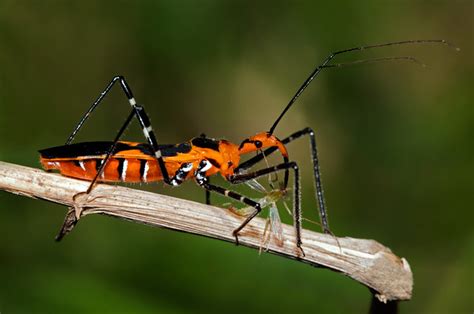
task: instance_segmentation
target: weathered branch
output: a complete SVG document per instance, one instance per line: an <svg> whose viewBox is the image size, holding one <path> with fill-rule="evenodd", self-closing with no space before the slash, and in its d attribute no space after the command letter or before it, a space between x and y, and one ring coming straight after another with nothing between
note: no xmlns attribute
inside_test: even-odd
<svg viewBox="0 0 474 314"><path fill-rule="evenodd" d="M98 184L89 195L79 194L87 189L89 182L63 177L57 174L47 173L41 170L0 162L0 189L29 197L43 199L71 207L68 217L71 229L75 222L75 218L97 213L113 216L158 227L163 227L205 236L231 242L235 241L232 232L242 222L242 217L237 216L224 209L181 199L114 185ZM285 241L281 247L272 240L268 245L269 252L320 267L326 267L344 274L358 281L373 290L377 298L384 302L394 300L409 300L411 296L413 282L411 270L407 261L394 255L390 250L373 240L365 240L346 237L339 238L306 230L302 233L304 256L296 248L293 226L283 225ZM242 230L239 237L240 245L255 248L260 248L265 223L265 219L257 218Z"/></svg>

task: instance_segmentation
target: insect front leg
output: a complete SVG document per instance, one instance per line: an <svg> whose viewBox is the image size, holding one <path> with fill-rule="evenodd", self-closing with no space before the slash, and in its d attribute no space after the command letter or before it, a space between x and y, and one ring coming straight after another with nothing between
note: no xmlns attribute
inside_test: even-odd
<svg viewBox="0 0 474 314"><path fill-rule="evenodd" d="M301 209L300 186L300 178L298 165L294 162L287 162L274 166L258 170L254 172L245 174L237 174L228 179L232 184L238 184L266 175L280 171L285 171L289 169L292 169L294 173L293 196L293 215L294 225L296 237L296 245L303 255L305 255L303 250L301 246L302 245L301 234L301 222L302 218ZM237 233L245 227L258 213L257 214L251 215L233 232Z"/></svg>
<svg viewBox="0 0 474 314"><path fill-rule="evenodd" d="M331 234L328 221L321 174L315 133L311 128L308 127L294 133L282 140L282 143L285 145L304 136L309 136L311 157L316 190L315 196L318 203L320 219L322 224L323 232ZM245 162L240 164L238 168L235 170L237 174L253 166L262 160L265 156L269 156L278 149L275 147L271 147L262 152L262 153L251 158ZM285 188L286 186L287 180L285 180Z"/></svg>

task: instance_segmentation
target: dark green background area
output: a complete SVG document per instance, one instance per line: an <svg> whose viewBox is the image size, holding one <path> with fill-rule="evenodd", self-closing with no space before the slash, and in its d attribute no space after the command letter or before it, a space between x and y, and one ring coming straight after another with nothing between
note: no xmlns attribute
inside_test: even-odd
<svg viewBox="0 0 474 314"><path fill-rule="evenodd" d="M332 229L339 236L376 239L410 262L415 280L413 300L400 304L401 313L469 313L474 310L473 297L474 235L472 226L473 160L473 1L309 1L305 2L241 1L0 1L0 160L39 167L37 149L64 144L75 123L112 76L120 73L127 78L139 102L145 105L161 143L179 143L202 133L238 143L246 137L267 130L306 76L329 52L358 45L410 39L441 38L454 42L462 51L438 45L392 47L341 56L339 62L378 57L410 55L429 65L425 68L406 62L370 64L325 70L284 118L275 133L280 137L311 125L317 132L326 195ZM67 208L0 192L0 313L65 313L102 312L129 313L366 313L371 299L368 289L336 273L218 241L162 229L152 228L101 216L87 216L70 235L57 245L53 240ZM111 140L130 108L117 88L80 133L78 140ZM317 219L307 144L304 139L288 146L291 157L303 167L303 205L305 218ZM203 202L203 192L191 181L176 189L158 183L141 188ZM144 141L136 124L127 131L126 139Z"/></svg>

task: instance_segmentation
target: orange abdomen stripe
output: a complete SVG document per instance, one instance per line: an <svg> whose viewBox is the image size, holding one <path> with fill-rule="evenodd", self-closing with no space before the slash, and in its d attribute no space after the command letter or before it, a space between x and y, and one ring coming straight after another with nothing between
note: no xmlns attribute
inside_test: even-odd
<svg viewBox="0 0 474 314"><path fill-rule="evenodd" d="M102 173L99 177L97 181L106 182L127 182L132 183L161 181L163 177L159 168L157 160L150 160L134 158L116 158L110 157ZM93 158L89 159L75 160L66 159L58 160L41 158L41 163L46 170L59 170L62 175L90 181L95 177L102 161L102 159ZM169 173L174 173L178 170L180 165L176 163L167 162L166 167Z"/></svg>

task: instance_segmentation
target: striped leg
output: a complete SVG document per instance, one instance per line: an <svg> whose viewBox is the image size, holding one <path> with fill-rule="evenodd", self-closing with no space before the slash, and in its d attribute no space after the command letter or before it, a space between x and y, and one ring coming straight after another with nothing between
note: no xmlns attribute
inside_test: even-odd
<svg viewBox="0 0 474 314"><path fill-rule="evenodd" d="M175 173L175 174L170 180L171 185L176 186L177 186L183 183L186 178L188 174L193 168L193 164L191 163L183 163L180 167Z"/></svg>
<svg viewBox="0 0 474 314"><path fill-rule="evenodd" d="M294 133L281 141L285 145L308 134L310 140L311 158L312 158L314 178L316 189L316 197L319 208L319 213L324 233L331 233L328 222L323 190L320 168L319 163L315 133L315 132L309 127ZM261 154L255 156L240 165L236 170L237 175L243 170L245 170L253 166L262 160L266 156L270 155L278 149L275 146L267 149ZM285 174L285 188L287 182Z"/></svg>
<svg viewBox="0 0 474 314"><path fill-rule="evenodd" d="M102 162L101 163L94 178L88 188L85 194L89 194L97 181L97 180L104 170L108 160L109 160L110 156L114 153L117 143L124 132L130 123L132 119L135 115L135 111L133 109L117 134L111 146L107 152L106 156ZM119 171L119 172L122 177L122 171ZM123 168L123 161L121 164Z"/></svg>
<svg viewBox="0 0 474 314"><path fill-rule="evenodd" d="M82 192L74 195L73 200L79 195L84 193L89 194L97 181L98 177L101 175L104 170L108 160L113 153L115 149L117 143L120 137L128 126L135 115L135 111L132 110L116 136L104 159L98 168L96 174L94 178L91 182L86 192ZM74 209L70 209L67 214L64 222L57 236L56 237L56 241L60 241L63 237L71 231L78 222ZM124 161L121 161L119 168L123 169ZM119 170L119 173L123 173L123 172Z"/></svg>
<svg viewBox="0 0 474 314"><path fill-rule="evenodd" d="M205 190L205 201L207 205L211 205L211 194L209 190ZM200 136L202 138L207 138L205 134L206 133L201 133ZM208 184L209 182L210 184L210 180L211 181L209 177L207 177Z"/></svg>
<svg viewBox="0 0 474 314"><path fill-rule="evenodd" d="M206 171L210 169L212 165L209 161L204 159L200 163L195 173L195 180L199 186L203 187L208 192L214 192L234 199L247 205L254 207L255 211L251 215L247 217L245 221L236 229L233 232L237 246L239 242L238 237L239 231L251 220L261 212L261 207L259 203L252 200L248 198L233 191L224 188L219 186L213 185L209 183L209 178L205 176Z"/></svg>
<svg viewBox="0 0 474 314"><path fill-rule="evenodd" d="M70 144L81 128L85 122L90 116L90 115L102 101L115 84L117 82L119 82L121 87L133 108L135 101L132 93L128 85L125 80L122 76L115 76L100 95L93 103L83 116L79 122L76 126L66 142L66 145Z"/></svg>
<svg viewBox="0 0 474 314"><path fill-rule="evenodd" d="M128 84L123 76L115 76L83 116L67 140L66 145L70 144L90 115L102 101L115 84L115 83L119 82L120 86L127 98L132 109L142 128L143 133L149 144L152 148L156 157L163 176L163 181L171 185L169 175L166 169L165 164L149 119L144 108L140 105L138 105ZM110 150L101 166L101 168L93 182L94 183L100 173L104 168L107 160L113 152L114 148L120 137L130 122L134 114L131 114L118 133ZM90 193L93 183L88 190Z"/></svg>
<svg viewBox="0 0 474 314"><path fill-rule="evenodd" d="M302 218L301 209L299 169L295 162L287 162L289 163L284 163L274 166L262 169L251 173L243 174L239 174L235 175L228 180L234 184L238 184L253 179L273 173L280 171L291 169L294 171L293 198L293 215L294 225L296 236L296 245L301 251L304 257L304 252L301 246L302 242L301 237L301 222ZM258 212L249 216L233 233L237 233L245 227L258 213Z"/></svg>
<svg viewBox="0 0 474 314"><path fill-rule="evenodd" d="M237 245L239 244L238 235L242 228L246 225L256 216L261 212L261 207L259 203L252 200L248 198L233 191L226 189L222 187L210 184L207 177L200 180L196 180L199 186L203 187L206 191L213 192L229 197L250 206L254 207L255 211L250 215L246 219L238 228L233 231L233 235L235 239Z"/></svg>
<svg viewBox="0 0 474 314"><path fill-rule="evenodd" d="M165 166L161 151L159 148L157 141L148 116L145 111L144 107L135 104L134 107L136 116L142 128L143 133L149 144L152 148L163 176L163 181L167 184L171 184L168 172Z"/></svg>

